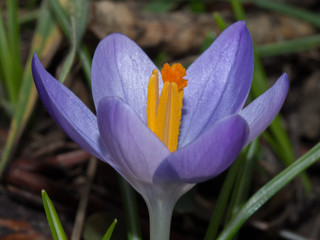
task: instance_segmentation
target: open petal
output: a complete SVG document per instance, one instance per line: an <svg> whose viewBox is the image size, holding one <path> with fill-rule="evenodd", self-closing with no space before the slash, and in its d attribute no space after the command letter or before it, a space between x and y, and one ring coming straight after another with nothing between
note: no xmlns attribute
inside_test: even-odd
<svg viewBox="0 0 320 240"><path fill-rule="evenodd" d="M234 114L242 108L244 104L250 89L253 71L253 49L251 36L244 22L237 22L225 30L214 42L187 70L188 85L185 89L183 114L180 134L179 147L185 146L198 136L200 132L211 126L214 122L228 115Z"/></svg>
<svg viewBox="0 0 320 240"><path fill-rule="evenodd" d="M157 182L167 181L193 183L201 182L207 180L216 176L229 167L241 150L245 143L249 132L248 126L245 120L240 115L232 115L219 122L207 130L204 134L200 135L197 139L185 147L174 152L160 165L155 174L154 181Z"/></svg>
<svg viewBox="0 0 320 240"><path fill-rule="evenodd" d="M117 33L109 35L100 42L96 50L93 58L91 75L92 79L92 91L95 105L97 109L98 104L103 97L110 96L116 96L120 98L130 106L140 117L145 123L146 119L146 99L148 82L153 70L157 68L140 47L133 41L127 37Z"/></svg>
<svg viewBox="0 0 320 240"><path fill-rule="evenodd" d="M110 154L121 167L117 170L128 180L134 185L134 181L142 181L152 183L152 177L155 170L163 159L169 155L170 153L166 146L159 139L147 126L130 107L117 97L105 97L99 102L97 116L99 129L105 146Z"/></svg>
<svg viewBox="0 0 320 240"><path fill-rule="evenodd" d="M102 146L102 145L95 115L86 107L84 103L67 88L48 73L43 67L36 54L34 54L32 64L32 70L34 81L38 91L39 95L48 111L53 118L68 135L71 139L77 143L83 148L93 155L102 160L108 161L107 153Z"/></svg>
<svg viewBox="0 0 320 240"><path fill-rule="evenodd" d="M239 113L247 122L250 129L250 133L248 138L247 143L251 142L254 138L264 131L270 124L274 118L275 118L283 104L288 92L289 86L289 82L288 77L286 73L284 73L271 88L270 88L263 94L256 99L246 107Z"/></svg>

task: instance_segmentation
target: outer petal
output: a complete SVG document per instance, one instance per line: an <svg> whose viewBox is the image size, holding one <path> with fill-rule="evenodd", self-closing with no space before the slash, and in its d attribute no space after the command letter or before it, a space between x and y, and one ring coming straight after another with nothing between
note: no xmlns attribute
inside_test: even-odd
<svg viewBox="0 0 320 240"><path fill-rule="evenodd" d="M165 181L194 183L201 182L207 180L216 176L229 167L241 150L245 143L249 132L248 126L245 120L238 115L232 115L222 120L207 130L204 134L200 135L197 139L185 147L173 153L160 165L155 174L154 182L159 182Z"/></svg>
<svg viewBox="0 0 320 240"><path fill-rule="evenodd" d="M274 118L275 118L283 104L288 92L289 86L289 82L288 77L286 73L284 73L271 88L270 88L263 94L256 99L246 107L239 113L248 123L250 130L250 134L248 138L247 143L251 142L254 138L264 131L270 124Z"/></svg>
<svg viewBox="0 0 320 240"><path fill-rule="evenodd" d="M152 183L152 177L155 170L163 159L165 159L170 153L166 146L162 143L158 137L153 133L130 107L118 98L114 97L105 97L99 102L97 115L100 132L105 146L110 154L121 167L117 170L128 180L135 186L135 181Z"/></svg>
<svg viewBox="0 0 320 240"><path fill-rule="evenodd" d="M69 136L73 140L93 155L102 160L107 160L107 154L100 142L100 136L95 115L84 105L84 103L67 88L48 73L43 67L36 54L34 54L32 64L32 70L33 76L39 95L48 111L53 118Z"/></svg>
<svg viewBox="0 0 320 240"><path fill-rule="evenodd" d="M207 51L200 56L187 70L188 85L185 89L184 102L184 110L182 120L180 135L179 148L189 143L208 127L218 120L237 112L242 108L249 92L251 84L253 71L253 49L251 36L244 22L237 22L225 30L214 42Z"/></svg>
<svg viewBox="0 0 320 240"><path fill-rule="evenodd" d="M117 33L109 35L100 42L96 50L93 58L91 75L92 79L92 89L94 101L96 108L101 99L106 96L116 96L120 98L130 106L131 106L144 122L146 122L146 103L147 87L149 79L153 70L157 68L145 53L137 44L127 37L120 34Z"/></svg>

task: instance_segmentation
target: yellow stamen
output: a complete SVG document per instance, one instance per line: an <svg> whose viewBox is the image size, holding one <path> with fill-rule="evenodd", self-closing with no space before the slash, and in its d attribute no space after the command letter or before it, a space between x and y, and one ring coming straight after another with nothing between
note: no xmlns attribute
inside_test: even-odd
<svg viewBox="0 0 320 240"><path fill-rule="evenodd" d="M183 79L186 74L184 67L180 64L175 64L170 67L169 64L166 63L161 71L161 73L164 84L159 101L158 70L153 70L148 86L147 105L147 120L148 126L168 148L172 152L177 149L182 106L183 95L184 95L183 89L187 84L187 80Z"/></svg>
<svg viewBox="0 0 320 240"><path fill-rule="evenodd" d="M159 88L158 71L157 69L153 70L153 71L148 84L147 103L147 120L148 126L154 133L156 130L156 119L158 106L159 100Z"/></svg>

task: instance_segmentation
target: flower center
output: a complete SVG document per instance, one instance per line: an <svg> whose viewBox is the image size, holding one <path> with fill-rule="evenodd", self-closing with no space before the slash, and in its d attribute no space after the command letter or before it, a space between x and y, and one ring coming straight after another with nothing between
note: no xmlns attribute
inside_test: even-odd
<svg viewBox="0 0 320 240"><path fill-rule="evenodd" d="M157 69L153 70L148 84L147 103L147 122L148 126L168 148L172 152L177 149L182 107L182 101L184 93L183 88L187 86L187 80L182 78L187 75L185 68L180 64L174 64L171 66L167 63L165 63L161 71L162 78L164 85L159 99L159 88L158 71Z"/></svg>

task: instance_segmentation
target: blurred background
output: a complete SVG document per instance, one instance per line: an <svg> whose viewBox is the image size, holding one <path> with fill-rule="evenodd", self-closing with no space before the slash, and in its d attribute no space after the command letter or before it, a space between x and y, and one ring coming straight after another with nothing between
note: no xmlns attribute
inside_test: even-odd
<svg viewBox="0 0 320 240"><path fill-rule="evenodd" d="M53 202L69 239L99 239L115 218L119 219L112 239L127 239L128 219L128 202L134 204L140 221L139 228L144 239L148 239L149 230L148 213L143 199L122 182L117 174L110 166L93 158L69 139L56 124L38 100L31 73L30 59L35 50L48 71L67 86L94 111L90 87L90 65L95 48L101 39L113 32L119 32L128 36L140 45L157 66L161 67L166 62L180 62L187 68L214 40L225 27L240 19L246 20L255 45L255 72L249 101L257 97L276 81L284 71L289 75L290 87L288 96L279 116L268 130L242 153L236 162L233 186L218 230L222 229L250 196L287 166L314 146L320 139L320 0L253 0L245 1L153 0L149 1L119 0L110 1L66 0L1 0L0 5L0 172L0 239L12 240L25 239L51 239L51 235L43 208L40 189L45 189ZM320 239L320 164L315 162L308 170L286 186L248 220L237 235L237 239ZM176 207L172 222L171 239L195 240L203 238L218 200L219 193L228 176L227 172L205 183L199 184L181 199Z"/></svg>

